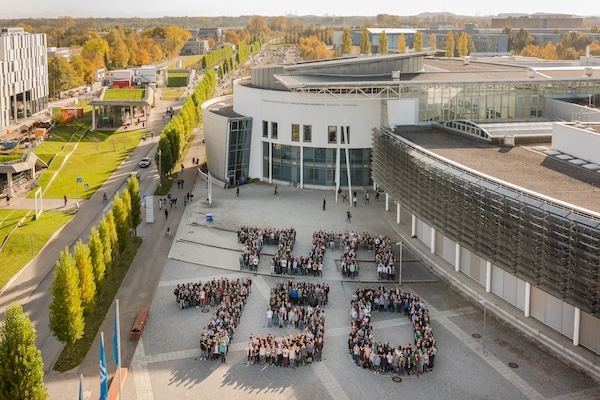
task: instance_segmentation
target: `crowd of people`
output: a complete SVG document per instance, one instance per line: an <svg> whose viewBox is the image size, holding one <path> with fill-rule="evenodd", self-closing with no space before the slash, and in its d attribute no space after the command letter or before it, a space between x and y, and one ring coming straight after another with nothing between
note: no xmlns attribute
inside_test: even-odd
<svg viewBox="0 0 600 400"><path fill-rule="evenodd" d="M229 344L233 338L234 330L238 325L248 297L251 291L252 280L248 278L243 278L232 280L222 278L209 281L177 285L174 292L178 304L181 309L196 307L197 308L208 306L215 307L215 311L209 323L201 332L200 340L201 360L219 360L225 364Z"/></svg>
<svg viewBox="0 0 600 400"><path fill-rule="evenodd" d="M310 364L314 361L321 361L324 343L325 315L323 308L328 302L329 285L325 284L318 284L306 282L289 281L276 282L272 289L267 316L267 327L292 327L301 331L297 334L279 337L270 333L266 335L251 334L246 348L248 364L269 365L290 368Z"/></svg>
<svg viewBox="0 0 600 400"><path fill-rule="evenodd" d="M257 271L260 260L261 251L263 245L274 245L278 246L277 254L287 252L291 253L295 242L296 232L294 228L280 229L269 227L252 227L242 226L237 230L238 242L244 244L239 260L240 264L240 269L246 269L252 271Z"/></svg>
<svg viewBox="0 0 600 400"><path fill-rule="evenodd" d="M273 258L271 262L271 274L277 274L297 275L306 276L323 276L323 260L325 252L326 243L326 233L323 231L318 231L313 233L311 248L308 256L293 256L289 247L282 252L278 252Z"/></svg>
<svg viewBox="0 0 600 400"><path fill-rule="evenodd" d="M381 287L375 289L371 288L358 289L353 293L351 303L351 330L348 340L348 349L356 365L369 369L377 374L394 373L402 375L415 373L418 375L433 371L437 351L436 342L432 332L428 310L418 295L409 291L396 288ZM386 342L379 342L374 337L372 325L372 316L373 312L388 312L403 313L410 318L413 326L414 342L403 345L393 346Z"/></svg>

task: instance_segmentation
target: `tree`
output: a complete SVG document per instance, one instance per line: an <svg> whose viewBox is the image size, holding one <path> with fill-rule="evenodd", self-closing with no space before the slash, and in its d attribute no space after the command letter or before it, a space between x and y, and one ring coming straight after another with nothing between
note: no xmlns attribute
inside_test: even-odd
<svg viewBox="0 0 600 400"><path fill-rule="evenodd" d="M456 47L457 47L458 56L460 57L464 57L468 55L469 51L469 40L468 36L466 32L462 32L459 37L459 39Z"/></svg>
<svg viewBox="0 0 600 400"><path fill-rule="evenodd" d="M405 37L403 33L401 33L398 40L398 49L397 49L399 53L406 53L407 49L407 47Z"/></svg>
<svg viewBox="0 0 600 400"><path fill-rule="evenodd" d="M48 395L43 382L44 370L41 352L36 346L36 330L20 305L13 302L6 310L4 323L0 330L0 387L0 398L7 400L19 400L23 399L36 400L47 399Z"/></svg>
<svg viewBox="0 0 600 400"><path fill-rule="evenodd" d="M436 40L437 40L436 34L432 33L431 35L430 33L430 46L431 50L436 50L437 48L437 44Z"/></svg>
<svg viewBox="0 0 600 400"><path fill-rule="evenodd" d="M369 34L367 29L368 28L364 27L361 35L360 48L360 54L371 54L371 43L369 38Z"/></svg>
<svg viewBox="0 0 600 400"><path fill-rule="evenodd" d="M99 292L104 282L106 268L103 243L98 229L97 227L93 227L91 230L88 246L90 251L90 257L93 269L94 276L94 280L96 284L97 292Z"/></svg>
<svg viewBox="0 0 600 400"><path fill-rule="evenodd" d="M319 40L317 36L314 35L309 37L301 37L300 40L299 47L300 53L305 60L313 60L331 58L332 53L325 44Z"/></svg>
<svg viewBox="0 0 600 400"><path fill-rule="evenodd" d="M134 236L137 236L136 228L141 224L142 220L142 213L140 192L139 183L138 179L130 178L128 181L128 185L127 187L131 197L131 223L134 234Z"/></svg>
<svg viewBox="0 0 600 400"><path fill-rule="evenodd" d="M351 54L352 50L352 41L350 32L348 28L344 28L342 35L341 46L341 53L342 55L347 54Z"/></svg>
<svg viewBox="0 0 600 400"><path fill-rule="evenodd" d="M99 233L102 244L105 268L108 272L112 264L112 259L113 251L111 239L111 230L110 225L107 218L105 217L100 221L99 228Z"/></svg>
<svg viewBox="0 0 600 400"><path fill-rule="evenodd" d="M509 51L512 49L512 43L513 39L512 28L509 26L505 26L502 31L503 34L507 35L507 47Z"/></svg>
<svg viewBox="0 0 600 400"><path fill-rule="evenodd" d="M110 47L108 43L105 39L98 37L92 37L85 42L82 47L82 57L90 62L93 68L107 68L104 57L110 52Z"/></svg>
<svg viewBox="0 0 600 400"><path fill-rule="evenodd" d="M454 55L454 37L452 31L448 31L446 38L445 56L448 57L453 57Z"/></svg>
<svg viewBox="0 0 600 400"><path fill-rule="evenodd" d="M518 54L519 54L524 47L529 44L532 44L534 40L527 30L520 28L518 32L514 35L512 43L513 47L513 51Z"/></svg>
<svg viewBox="0 0 600 400"><path fill-rule="evenodd" d="M530 57L537 57L541 58L542 56L543 50L539 48L539 47L532 44L528 44L530 45L525 46L521 52L520 54L521 56Z"/></svg>
<svg viewBox="0 0 600 400"><path fill-rule="evenodd" d="M417 52L421 52L423 49L423 35L421 31L417 31L416 36L415 34L414 49Z"/></svg>
<svg viewBox="0 0 600 400"><path fill-rule="evenodd" d="M119 254L119 244L118 239L117 226L115 220L114 212L111 210L106 213L106 219L109 225L109 230L111 245L112 250L114 255Z"/></svg>
<svg viewBox="0 0 600 400"><path fill-rule="evenodd" d="M50 318L49 327L54 336L62 343L73 343L83 336L85 323L84 320L78 272L75 262L66 246L56 263L51 291L52 297L52 302L50 305Z"/></svg>
<svg viewBox="0 0 600 400"><path fill-rule="evenodd" d="M93 267L91 259L89 247L80 240L75 245L73 254L77 268L79 277L79 284L81 291L81 303L85 313L88 314L94 310L96 297L96 285L94 275Z"/></svg>
<svg viewBox="0 0 600 400"><path fill-rule="evenodd" d="M158 165L160 161L161 174L167 174L173 169L175 161L172 154L171 149L171 145L169 139L165 134L161 134L158 145L158 150L155 156L155 160ZM160 156L158 155L160 151ZM161 179L163 177L158 177Z"/></svg>
<svg viewBox="0 0 600 400"><path fill-rule="evenodd" d="M114 217L116 225L118 240L118 247L119 253L122 253L125 249L129 242L130 236L130 230L129 217L126 206L122 198L116 194L113 201L113 209Z"/></svg>
<svg viewBox="0 0 600 400"><path fill-rule="evenodd" d="M51 57L48 61L48 82L50 94L51 97L58 97L61 92L71 89L77 86L75 78L76 78L76 74L72 66L68 61L61 57Z"/></svg>
<svg viewBox="0 0 600 400"><path fill-rule="evenodd" d="M270 32L267 21L266 17L262 16L254 15L250 21L246 29L250 34L259 38L266 35Z"/></svg>
<svg viewBox="0 0 600 400"><path fill-rule="evenodd" d="M388 54L389 51L388 44L389 43L387 35L385 31L381 31L383 32L379 35L378 42L378 53L381 54Z"/></svg>

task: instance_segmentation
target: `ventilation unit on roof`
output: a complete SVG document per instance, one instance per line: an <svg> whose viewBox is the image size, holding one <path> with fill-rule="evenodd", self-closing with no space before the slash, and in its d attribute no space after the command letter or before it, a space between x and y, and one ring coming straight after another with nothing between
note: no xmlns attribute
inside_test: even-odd
<svg viewBox="0 0 600 400"><path fill-rule="evenodd" d="M528 69L527 72L527 77L530 78L535 78L536 72L534 69Z"/></svg>
<svg viewBox="0 0 600 400"><path fill-rule="evenodd" d="M470 63L470 59L467 57L465 57L464 60L463 65L469 65Z"/></svg>
<svg viewBox="0 0 600 400"><path fill-rule="evenodd" d="M593 68L589 67L586 67L584 70L584 75L588 77L592 77L593 73Z"/></svg>
<svg viewBox="0 0 600 400"><path fill-rule="evenodd" d="M398 71L392 71L392 78L395 82L396 81L400 80L400 71L396 70Z"/></svg>

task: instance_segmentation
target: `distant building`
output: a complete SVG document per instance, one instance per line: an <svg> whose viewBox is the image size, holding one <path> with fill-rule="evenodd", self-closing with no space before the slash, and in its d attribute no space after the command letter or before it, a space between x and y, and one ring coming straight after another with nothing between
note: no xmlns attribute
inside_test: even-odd
<svg viewBox="0 0 600 400"><path fill-rule="evenodd" d="M501 29L508 26L514 29L518 29L523 28L528 29L541 28L545 29L566 28L583 28L584 18L565 14L543 14L541 13L524 16L512 17L498 17L492 18L491 23L492 28L496 28Z"/></svg>
<svg viewBox="0 0 600 400"><path fill-rule="evenodd" d="M12 124L16 124L19 120L46 110L48 106L48 92L47 39L45 34L31 34L26 32L21 28L0 28L0 130Z"/></svg>
<svg viewBox="0 0 600 400"><path fill-rule="evenodd" d="M208 40L194 38L190 38L185 44L180 53L180 55L184 56L189 55L197 55L204 54L209 51L209 47Z"/></svg>
<svg viewBox="0 0 600 400"><path fill-rule="evenodd" d="M70 61L71 56L75 54L74 50L72 48L68 47L49 47L47 50L47 54L48 58L56 57L60 57L66 59L64 60Z"/></svg>
<svg viewBox="0 0 600 400"><path fill-rule="evenodd" d="M221 42L224 38L224 30L221 28L199 28L195 29L187 29L192 34L193 38L204 38L206 39L211 38L215 40L215 42Z"/></svg>

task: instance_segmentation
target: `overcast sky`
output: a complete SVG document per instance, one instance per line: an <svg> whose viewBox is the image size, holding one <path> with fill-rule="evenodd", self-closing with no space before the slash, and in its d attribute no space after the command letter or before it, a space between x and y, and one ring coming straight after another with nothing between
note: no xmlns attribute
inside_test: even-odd
<svg viewBox="0 0 600 400"><path fill-rule="evenodd" d="M373 16L378 14L407 15L414 15L424 12L438 12L445 11L460 15L487 16L502 13L532 13L539 12L572 14L585 16L600 15L600 2L593 0L497 0L493 1L477 0L452 0L444 1L428 0L422 1L374 0L302 0L298 1L264 0L245 1L241 0L220 0L214 1L196 0L29 0L22 2L15 0L4 0L0 10L0 18L16 18L69 16L76 17L135 17L188 16L229 16L252 15L278 16L287 14L304 15Z"/></svg>

